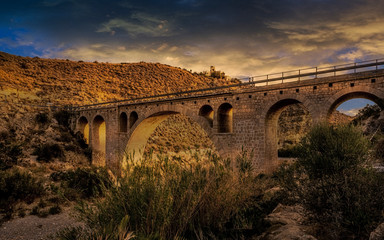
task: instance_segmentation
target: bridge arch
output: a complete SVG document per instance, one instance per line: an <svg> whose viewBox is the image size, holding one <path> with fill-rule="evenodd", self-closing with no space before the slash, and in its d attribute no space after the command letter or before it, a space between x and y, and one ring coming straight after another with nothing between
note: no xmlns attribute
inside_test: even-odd
<svg viewBox="0 0 384 240"><path fill-rule="evenodd" d="M264 143L264 158L265 160L262 168L267 171L272 171L279 165L278 158L278 133L277 135L278 127L278 122L280 115L287 106L298 104L305 110L310 114L312 120L313 122L313 114L316 107L309 103L307 99L296 95L291 96L287 96L275 99L275 101L271 101L271 104L267 106L262 110L262 114L264 121L264 134L265 138Z"/></svg>
<svg viewBox="0 0 384 240"><path fill-rule="evenodd" d="M204 105L200 108L199 112L199 116L201 116L205 118L208 122L211 128L212 127L213 127L214 116L214 112L213 108L209 105Z"/></svg>
<svg viewBox="0 0 384 240"><path fill-rule="evenodd" d="M327 122L330 118L332 113L336 110L339 105L346 101L357 98L364 98L372 101L378 104L381 109L384 109L384 92L374 88L366 86L357 86L352 88L352 87L344 89L338 92L331 97L327 102L324 115L326 117Z"/></svg>
<svg viewBox="0 0 384 240"><path fill-rule="evenodd" d="M218 129L218 133L231 133L233 130L233 108L231 104L227 103L224 103L220 105L217 112L217 119Z"/></svg>
<svg viewBox="0 0 384 240"><path fill-rule="evenodd" d="M93 120L92 133L92 143L93 155L92 160L93 158L93 164L103 166L106 164L106 123L104 118L100 115L96 115Z"/></svg>
<svg viewBox="0 0 384 240"><path fill-rule="evenodd" d="M78 130L81 134L83 134L84 139L88 145L89 143L89 129L90 131L88 119L84 116L81 116L78 120L77 122Z"/></svg>
<svg viewBox="0 0 384 240"><path fill-rule="evenodd" d="M150 111L144 116L139 118L132 128L132 132L129 138L125 148L125 154L129 156L132 160L137 161L141 159L143 155L148 140L152 134L159 125L170 117L174 115L180 114L188 117L195 122L205 131L207 135L211 140L214 146L217 148L217 144L216 140L213 136L213 131L208 121L203 116L199 116L198 112L194 112L185 108L181 108L170 106L168 107L162 107L159 109L155 109ZM124 161L126 160L124 155Z"/></svg>
<svg viewBox="0 0 384 240"><path fill-rule="evenodd" d="M133 129L132 128L137 121L139 117L136 111L132 111L130 114L129 119L129 129Z"/></svg>
<svg viewBox="0 0 384 240"><path fill-rule="evenodd" d="M128 118L126 113L125 112L121 112L119 118L119 132L125 133L127 132L128 122Z"/></svg>

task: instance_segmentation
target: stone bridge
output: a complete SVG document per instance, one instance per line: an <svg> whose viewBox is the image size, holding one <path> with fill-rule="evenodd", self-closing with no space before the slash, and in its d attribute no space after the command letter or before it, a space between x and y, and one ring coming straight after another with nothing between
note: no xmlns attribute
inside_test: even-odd
<svg viewBox="0 0 384 240"><path fill-rule="evenodd" d="M93 164L102 165L115 169L119 167L125 153L134 154L134 159L139 159L151 134L159 124L175 113L187 116L202 127L214 144L221 156L234 158L242 149L253 152L253 162L260 171L270 171L278 165L277 144L278 117L284 108L292 104L299 104L309 112L313 122L327 121L332 112L343 102L355 98L365 98L373 101L383 108L384 90L384 61L377 60L370 62L358 63L321 69L318 68L281 73L277 76L271 75L250 78L249 81L236 85L168 94L121 101L83 106L74 109L73 129L83 133L93 150Z"/></svg>

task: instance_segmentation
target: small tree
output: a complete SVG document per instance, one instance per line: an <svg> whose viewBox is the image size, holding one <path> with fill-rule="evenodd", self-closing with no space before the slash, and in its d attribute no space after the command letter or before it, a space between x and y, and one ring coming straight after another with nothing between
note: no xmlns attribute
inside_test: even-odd
<svg viewBox="0 0 384 240"><path fill-rule="evenodd" d="M304 206L320 227L319 237L326 239L366 239L377 224L383 221L384 197L383 175L368 167L367 161L369 153L369 142L358 128L351 125L332 126L325 124L321 124L314 127L301 142L298 148L299 152L299 157L297 161L291 168L290 172L290 180L282 184L294 194L296 200Z"/></svg>

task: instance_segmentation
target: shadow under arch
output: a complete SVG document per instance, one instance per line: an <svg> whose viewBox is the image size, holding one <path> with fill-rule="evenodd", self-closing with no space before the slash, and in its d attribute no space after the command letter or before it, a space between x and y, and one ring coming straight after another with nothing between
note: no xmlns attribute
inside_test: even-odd
<svg viewBox="0 0 384 240"><path fill-rule="evenodd" d="M147 117L141 121L137 123L129 139L125 148L125 152L122 160L123 160L122 166L124 170L124 168L128 157L130 161L138 161L142 159L147 143L149 139L159 125L165 121L170 117L176 115L182 115L187 117L199 125L202 130L206 133L208 137L212 142L215 148L217 145L211 135L207 130L210 126L203 117L199 116L194 117L177 111L168 110L170 111L162 111L151 114Z"/></svg>
<svg viewBox="0 0 384 240"><path fill-rule="evenodd" d="M78 130L83 136L86 143L87 144L89 144L89 124L88 120L85 116L81 116L78 120Z"/></svg>
<svg viewBox="0 0 384 240"><path fill-rule="evenodd" d="M313 118L310 109L303 104L303 102L293 98L288 98L279 100L269 107L268 111L265 115L265 157L266 161L263 168L268 172L275 170L279 163L278 160L278 126L279 128L278 122L280 115L288 106L293 105L299 105L303 109L309 113L311 121Z"/></svg>
<svg viewBox="0 0 384 240"><path fill-rule="evenodd" d="M119 118L119 132L125 133L127 132L128 122L128 118L126 113L125 112L121 112Z"/></svg>
<svg viewBox="0 0 384 240"><path fill-rule="evenodd" d="M93 164L100 166L105 166L106 164L106 124L104 119L101 115L97 115L94 119L93 121L92 132L92 144L93 154L92 158L93 160Z"/></svg>
<svg viewBox="0 0 384 240"><path fill-rule="evenodd" d="M331 117L335 110L343 103L349 100L353 99L362 98L370 100L375 103L382 109L384 109L384 100L381 98L384 97L384 96L380 96L378 92L375 91L374 93L369 92L365 91L352 91L344 93L340 93L333 98L333 102L329 103L330 108L329 106L327 113L326 114L326 118L327 122L330 122Z"/></svg>

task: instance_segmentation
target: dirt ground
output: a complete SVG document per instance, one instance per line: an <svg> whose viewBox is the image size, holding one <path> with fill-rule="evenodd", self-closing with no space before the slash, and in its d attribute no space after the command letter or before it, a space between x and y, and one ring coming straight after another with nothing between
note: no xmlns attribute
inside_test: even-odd
<svg viewBox="0 0 384 240"><path fill-rule="evenodd" d="M0 227L0 240L44 240L53 239L56 232L67 227L73 226L77 226L81 225L72 215L70 210L68 209L59 214L55 215L50 215L46 218L42 218L32 215L27 216L23 218L16 218L4 223Z"/></svg>

